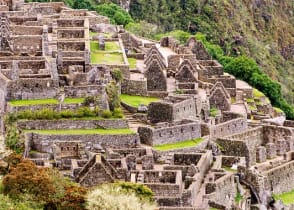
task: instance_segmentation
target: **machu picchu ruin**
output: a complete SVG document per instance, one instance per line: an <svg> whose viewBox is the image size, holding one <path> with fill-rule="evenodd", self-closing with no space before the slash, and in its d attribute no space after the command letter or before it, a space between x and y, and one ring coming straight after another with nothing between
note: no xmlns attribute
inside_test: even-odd
<svg viewBox="0 0 294 210"><path fill-rule="evenodd" d="M165 36L158 41L132 34L121 25L114 25L109 18L85 9L73 9L60 2L42 3L38 2L26 3L22 0L0 0L0 107L1 111L0 168L8 167L4 160L15 151L31 161L39 168L49 168L56 169L65 177L88 189L118 181L142 184L151 189L158 210L210 210L214 209L229 210L269 209L274 210L294 210L294 202L284 202L280 197L294 191L294 121L287 119L283 111L274 107L264 94L247 83L224 71L224 67L210 55L202 42L191 36L186 43L182 43L171 36Z"/></svg>

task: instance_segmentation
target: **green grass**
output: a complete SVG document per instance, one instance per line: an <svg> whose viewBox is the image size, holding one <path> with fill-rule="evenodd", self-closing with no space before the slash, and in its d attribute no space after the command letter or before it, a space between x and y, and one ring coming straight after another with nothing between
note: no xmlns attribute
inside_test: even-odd
<svg viewBox="0 0 294 210"><path fill-rule="evenodd" d="M138 107L141 104L148 105L152 102L155 102L160 100L159 98L151 97L138 96L134 96L122 94L120 97L121 101L129 105L134 107Z"/></svg>
<svg viewBox="0 0 294 210"><path fill-rule="evenodd" d="M283 113L283 112L280 108L274 107L274 110L278 113Z"/></svg>
<svg viewBox="0 0 294 210"><path fill-rule="evenodd" d="M135 69L137 65L137 60L134 58L128 58L128 62L129 62L130 69Z"/></svg>
<svg viewBox="0 0 294 210"><path fill-rule="evenodd" d="M169 144L159 145L155 145L153 148L156 150L163 151L167 151L171 150L187 148L196 146L200 143L204 141L203 140L202 138L196 138L198 139L189 140L175 143Z"/></svg>
<svg viewBox="0 0 294 210"><path fill-rule="evenodd" d="M103 50L103 51L99 49L99 45L98 41L91 41L90 43L90 47L91 51L97 51L101 52L110 51L120 51L121 49L118 42L105 42L105 50Z"/></svg>
<svg viewBox="0 0 294 210"><path fill-rule="evenodd" d="M238 203L243 199L243 197L240 192L237 192L237 194L235 198L235 202Z"/></svg>
<svg viewBox="0 0 294 210"><path fill-rule="evenodd" d="M84 98L65 98L64 103L67 104L76 104L83 103L84 102Z"/></svg>
<svg viewBox="0 0 294 210"><path fill-rule="evenodd" d="M218 113L218 109L214 107L215 108L211 108L210 111L210 116L215 117L216 117L216 116Z"/></svg>
<svg viewBox="0 0 294 210"><path fill-rule="evenodd" d="M46 104L47 105L51 105L58 104L59 102L58 100L53 98L48 98L50 99L40 99L22 100L12 100L7 103L13 106L20 106L37 105L42 105ZM66 98L64 101L65 104L72 104L83 103L84 99L85 98Z"/></svg>
<svg viewBox="0 0 294 210"><path fill-rule="evenodd" d="M253 89L253 96L256 98L260 98L265 96L262 92L256 89Z"/></svg>
<svg viewBox="0 0 294 210"><path fill-rule="evenodd" d="M221 168L223 168L223 169L229 172L236 172L236 170L232 169L230 168L232 167L225 166Z"/></svg>
<svg viewBox="0 0 294 210"><path fill-rule="evenodd" d="M248 103L254 103L255 102L253 98L247 98L246 101Z"/></svg>
<svg viewBox="0 0 294 210"><path fill-rule="evenodd" d="M290 204L294 204L294 190L292 190L292 191L284 193L278 195L274 194L273 197L274 195L275 200L281 200L284 204L288 205Z"/></svg>
<svg viewBox="0 0 294 210"><path fill-rule="evenodd" d="M39 134L48 135L92 135L96 134L105 135L122 135L133 134L134 132L129 129L63 129L61 130L25 130L25 132L31 132Z"/></svg>
<svg viewBox="0 0 294 210"><path fill-rule="evenodd" d="M91 63L94 64L109 64L109 65L114 64L121 65L119 64L124 64L123 57L121 53L109 53L101 52L103 53L95 52L91 52Z"/></svg>

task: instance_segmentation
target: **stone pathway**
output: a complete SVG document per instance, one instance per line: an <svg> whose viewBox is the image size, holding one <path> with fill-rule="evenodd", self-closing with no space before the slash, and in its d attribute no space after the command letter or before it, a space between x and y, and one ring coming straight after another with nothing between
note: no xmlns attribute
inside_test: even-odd
<svg viewBox="0 0 294 210"><path fill-rule="evenodd" d="M132 113L128 112L126 109L122 108L126 121L127 119L128 125L130 129L131 130L135 132L137 132L138 128L142 126L146 126L145 124L137 119L134 118Z"/></svg>

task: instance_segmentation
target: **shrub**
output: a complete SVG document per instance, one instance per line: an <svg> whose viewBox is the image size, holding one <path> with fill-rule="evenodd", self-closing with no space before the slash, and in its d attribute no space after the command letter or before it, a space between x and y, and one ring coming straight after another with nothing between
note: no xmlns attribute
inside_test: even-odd
<svg viewBox="0 0 294 210"><path fill-rule="evenodd" d="M21 138L20 137L19 132L15 124L11 124L9 125L5 125L7 126L6 128L7 130L5 138L5 145L10 149L14 151L18 154L22 154L24 150L24 142L21 142Z"/></svg>
<svg viewBox="0 0 294 210"><path fill-rule="evenodd" d="M123 76L122 72L118 69L114 69L111 73L111 74L113 78L116 82L121 82L123 80Z"/></svg>
<svg viewBox="0 0 294 210"><path fill-rule="evenodd" d="M34 117L34 115L32 111L30 110L26 110L18 112L17 117L19 119L33 119Z"/></svg>
<svg viewBox="0 0 294 210"><path fill-rule="evenodd" d="M74 117L74 112L70 110L64 110L60 112L61 119L62 118L70 118Z"/></svg>
<svg viewBox="0 0 294 210"><path fill-rule="evenodd" d="M124 189L123 189L119 186L111 184L107 184L109 185L103 185L95 189L89 193L88 194L86 199L87 201L87 206L86 208L90 210L95 209L111 210L115 209L126 210L135 210L139 209L144 210L152 210L156 209L156 206L152 203L145 200L141 200L134 192L128 192Z"/></svg>
<svg viewBox="0 0 294 210"><path fill-rule="evenodd" d="M108 97L108 101L110 110L112 111L116 108L119 108L120 106L119 87L118 89L118 86L113 82L112 82L106 86L106 90Z"/></svg>
<svg viewBox="0 0 294 210"><path fill-rule="evenodd" d="M123 118L124 116L124 115L121 109L119 108L115 108L112 114L114 118Z"/></svg>
<svg viewBox="0 0 294 210"><path fill-rule="evenodd" d="M214 107L210 109L210 116L215 117L216 117L218 113L218 109Z"/></svg>
<svg viewBox="0 0 294 210"><path fill-rule="evenodd" d="M112 115L111 111L107 110L103 110L105 111L102 111L102 117L105 118L111 118L112 116Z"/></svg>
<svg viewBox="0 0 294 210"><path fill-rule="evenodd" d="M75 116L76 117L80 118L85 117L95 117L95 113L92 111L91 110L89 107L81 107L76 111Z"/></svg>
<svg viewBox="0 0 294 210"><path fill-rule="evenodd" d="M135 193L141 200L145 200L150 202L154 201L154 197L153 199L154 194L151 189L146 186L142 184L133 183L129 182L117 182L113 185L120 187L122 190L127 192L128 193Z"/></svg>

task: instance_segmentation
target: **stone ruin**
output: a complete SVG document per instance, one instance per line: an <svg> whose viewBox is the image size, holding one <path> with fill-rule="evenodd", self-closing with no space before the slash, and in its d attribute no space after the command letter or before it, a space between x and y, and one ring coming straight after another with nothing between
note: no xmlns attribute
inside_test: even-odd
<svg viewBox="0 0 294 210"><path fill-rule="evenodd" d="M265 97L255 98L253 88L223 71L223 67L209 55L202 43L191 37L184 46L171 37L165 37L158 42L133 35L120 27L109 25L109 19L86 10L72 10L60 2L50 3L26 3L22 1L0 0L0 87L1 113L16 113L26 110L34 111L49 108L55 111L79 109L82 105L64 103L66 98L82 98L94 95L101 110L109 110L108 97L106 87L112 80L112 71L119 69L124 77L120 85L122 94L157 97L158 101L139 107L134 107L122 102L126 119L81 119L29 120L17 122L17 129L29 131L24 133L25 147L24 156L31 159L39 166L57 168L66 176L86 187L90 187L119 180L145 184L153 191L160 210L197 210L213 208L220 209L274 209L272 195L294 190L293 179L294 122L285 120L282 114L276 113ZM99 42L99 50L106 51L107 41L118 42L123 64L92 63L90 41ZM35 132L34 130L58 130L61 129L133 129L134 133L124 134L78 134L54 135ZM9 101L31 99L46 99L57 98L59 104L48 104L13 106ZM130 67L128 58L136 59L136 67ZM158 146L174 146L178 147L164 150L158 149ZM178 146L188 141L193 146ZM103 33L113 33L111 37L105 37ZM91 37L90 32L102 34ZM2 116L1 130L5 132ZM237 196L242 198L236 203ZM257 110L250 110L253 105ZM285 205L285 209L292 208Z"/></svg>

